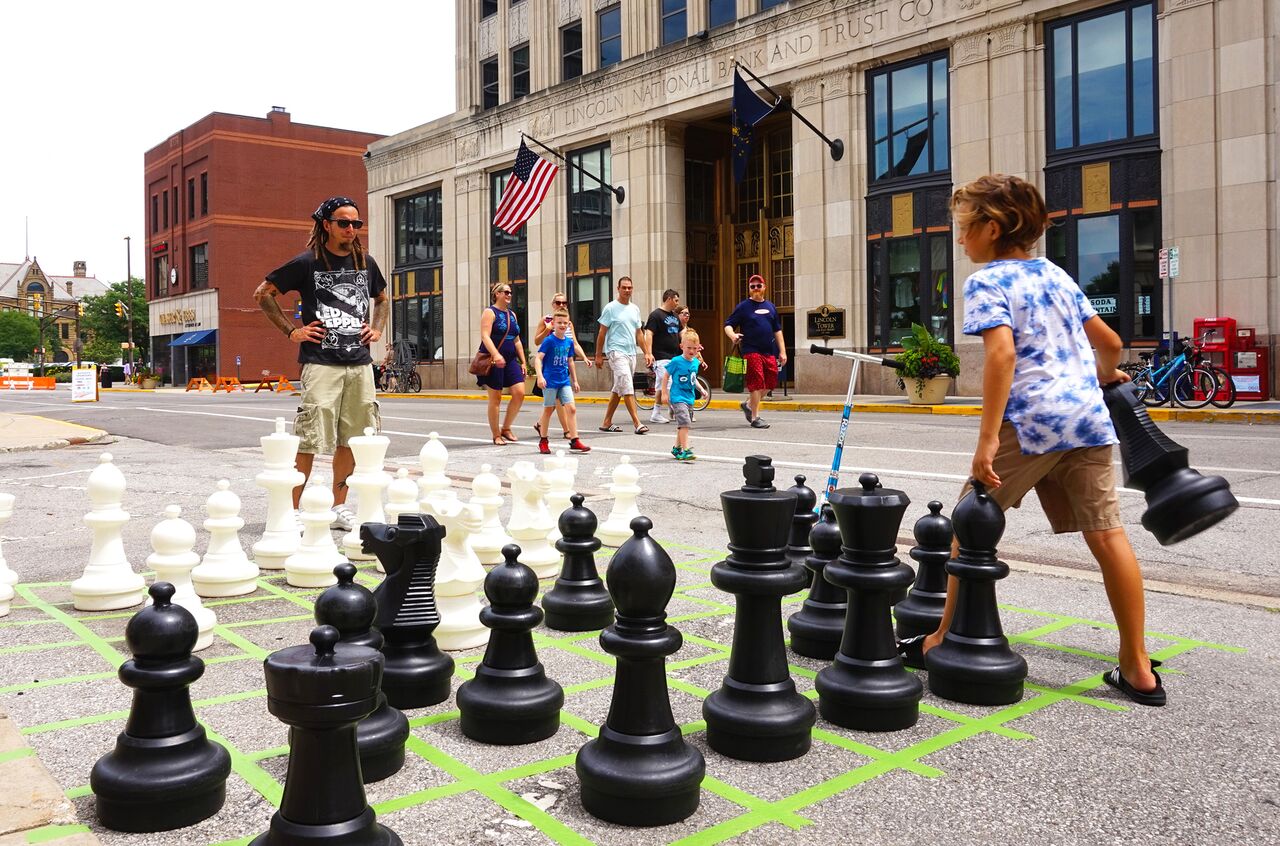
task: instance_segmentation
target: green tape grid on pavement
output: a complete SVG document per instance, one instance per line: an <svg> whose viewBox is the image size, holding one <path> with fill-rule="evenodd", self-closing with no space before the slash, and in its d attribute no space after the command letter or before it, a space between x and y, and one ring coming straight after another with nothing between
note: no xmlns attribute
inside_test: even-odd
<svg viewBox="0 0 1280 846"><path fill-rule="evenodd" d="M251 757L240 750L224 737L205 725L207 736L224 747L230 755L233 771L243 779L246 783L274 806L279 807L283 793L283 787Z"/></svg>
<svg viewBox="0 0 1280 846"><path fill-rule="evenodd" d="M90 833L91 829L85 825L51 825L25 832L26 844L40 844L52 842L79 833Z"/></svg>
<svg viewBox="0 0 1280 846"><path fill-rule="evenodd" d="M35 750L31 747L25 746L0 753L0 764L6 763L10 761L35 756Z"/></svg>
<svg viewBox="0 0 1280 846"><path fill-rule="evenodd" d="M24 585L17 585L17 592L48 616L60 622L108 662L113 669L118 669L126 658L85 625L65 612L48 604L39 598L32 589Z"/></svg>
<svg viewBox="0 0 1280 846"><path fill-rule="evenodd" d="M60 648L84 646L83 642L78 640L71 640L48 643L20 645L16 646L0 648L0 656L4 655L38 651L46 651Z"/></svg>

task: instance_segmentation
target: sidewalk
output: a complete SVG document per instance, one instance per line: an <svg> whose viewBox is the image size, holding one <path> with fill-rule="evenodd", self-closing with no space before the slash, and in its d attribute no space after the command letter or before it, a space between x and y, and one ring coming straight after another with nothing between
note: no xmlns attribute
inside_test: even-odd
<svg viewBox="0 0 1280 846"><path fill-rule="evenodd" d="M102 430L41 416L0 412L0 453L57 448L75 444L93 443L108 437L108 433Z"/></svg>

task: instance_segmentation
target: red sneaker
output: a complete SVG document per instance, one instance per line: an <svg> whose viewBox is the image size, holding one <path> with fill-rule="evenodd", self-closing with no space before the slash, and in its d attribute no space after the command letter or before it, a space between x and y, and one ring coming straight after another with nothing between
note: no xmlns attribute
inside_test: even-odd
<svg viewBox="0 0 1280 846"><path fill-rule="evenodd" d="M541 454L548 455L553 454L550 448L548 439L545 437L539 438L539 451Z"/></svg>
<svg viewBox="0 0 1280 846"><path fill-rule="evenodd" d="M584 452L589 452L591 448L576 437L570 440L569 449L573 451Z"/></svg>

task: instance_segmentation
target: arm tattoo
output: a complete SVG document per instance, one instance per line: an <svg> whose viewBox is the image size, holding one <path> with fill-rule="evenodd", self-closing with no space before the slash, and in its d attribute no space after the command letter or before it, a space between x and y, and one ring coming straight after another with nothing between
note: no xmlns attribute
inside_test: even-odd
<svg viewBox="0 0 1280 846"><path fill-rule="evenodd" d="M378 296L374 301L374 306L370 324L372 328L377 329L380 333L384 332L389 315L390 305L390 299L383 293Z"/></svg>
<svg viewBox="0 0 1280 846"><path fill-rule="evenodd" d="M296 327L283 313L276 298L279 296L280 292L272 283L265 281L254 291L254 298L273 325L274 325L289 337Z"/></svg>

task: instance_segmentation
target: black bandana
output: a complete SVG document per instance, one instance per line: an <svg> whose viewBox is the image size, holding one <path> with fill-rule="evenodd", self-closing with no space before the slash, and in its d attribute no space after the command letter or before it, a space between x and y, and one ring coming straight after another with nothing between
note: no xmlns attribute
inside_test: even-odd
<svg viewBox="0 0 1280 846"><path fill-rule="evenodd" d="M359 212L358 206L354 201L349 198L341 196L336 196L328 199L323 202L312 215L313 219L318 222L330 219L332 213L342 206L351 206Z"/></svg>

